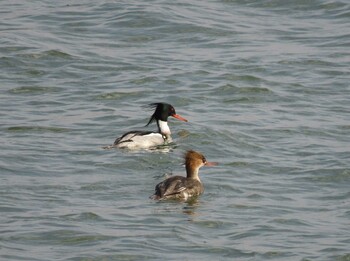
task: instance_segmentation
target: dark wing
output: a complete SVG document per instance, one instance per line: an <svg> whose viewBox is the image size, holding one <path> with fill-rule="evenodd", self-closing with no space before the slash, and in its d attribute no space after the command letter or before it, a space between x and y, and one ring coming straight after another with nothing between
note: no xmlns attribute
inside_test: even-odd
<svg viewBox="0 0 350 261"><path fill-rule="evenodd" d="M156 186L155 191L155 195L160 198L177 194L181 193L182 191L186 189L186 178L181 176L175 176L165 180L157 185Z"/></svg>
<svg viewBox="0 0 350 261"><path fill-rule="evenodd" d="M153 133L150 131L132 131L128 132L123 135L115 140L114 145L116 145L127 142L132 142L132 138L136 136L140 136L147 135Z"/></svg>

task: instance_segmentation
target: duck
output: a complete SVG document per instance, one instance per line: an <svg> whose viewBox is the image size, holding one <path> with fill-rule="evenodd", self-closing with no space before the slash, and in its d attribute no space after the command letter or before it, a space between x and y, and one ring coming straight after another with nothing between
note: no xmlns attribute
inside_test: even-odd
<svg viewBox="0 0 350 261"><path fill-rule="evenodd" d="M215 166L219 163L215 162L208 162L204 156L204 155L200 153L193 150L190 150L186 152L184 157L185 161L186 173L186 177L182 176L174 176L167 179L163 181L156 185L154 194L150 198L154 200L175 200L186 201L192 198L197 197L204 192L204 187L199 177L199 169L204 166Z"/></svg>
<svg viewBox="0 0 350 261"><path fill-rule="evenodd" d="M157 103L152 103L148 106L155 109L146 126L150 125L152 122L156 122L158 129L156 132L152 131L130 131L117 138L114 143L112 147L131 149L149 149L156 148L162 145L166 145L172 142L171 133L170 129L168 125L168 117L170 116L177 119L181 121L187 122L187 119L184 118L176 113L175 108L170 104L162 102Z"/></svg>

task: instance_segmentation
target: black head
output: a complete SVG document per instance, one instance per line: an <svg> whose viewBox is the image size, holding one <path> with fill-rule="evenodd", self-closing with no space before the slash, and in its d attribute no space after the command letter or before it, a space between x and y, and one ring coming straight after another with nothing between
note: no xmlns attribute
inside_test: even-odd
<svg viewBox="0 0 350 261"><path fill-rule="evenodd" d="M153 103L148 105L150 106L148 107L155 108L155 110L149 121L146 126L147 126L154 121L159 120L163 121L167 121L168 117L176 115L176 114L175 110L173 106L167 103Z"/></svg>

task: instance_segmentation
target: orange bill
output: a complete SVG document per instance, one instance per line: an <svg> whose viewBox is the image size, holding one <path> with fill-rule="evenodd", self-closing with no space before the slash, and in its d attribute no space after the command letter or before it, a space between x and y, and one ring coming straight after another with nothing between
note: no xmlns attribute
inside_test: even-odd
<svg viewBox="0 0 350 261"><path fill-rule="evenodd" d="M212 166L216 166L219 164L216 162L207 162L203 165L205 166L212 167Z"/></svg>
<svg viewBox="0 0 350 261"><path fill-rule="evenodd" d="M188 120L184 118L177 114L175 114L171 115L171 116L179 120L186 122L188 122Z"/></svg>

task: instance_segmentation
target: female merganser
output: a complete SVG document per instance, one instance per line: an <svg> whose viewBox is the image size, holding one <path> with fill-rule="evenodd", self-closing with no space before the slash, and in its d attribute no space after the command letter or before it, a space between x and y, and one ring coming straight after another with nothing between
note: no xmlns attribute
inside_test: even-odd
<svg viewBox="0 0 350 261"><path fill-rule="evenodd" d="M116 139L113 146L119 148L138 149L142 149L153 148L157 146L166 144L172 141L171 137L171 133L167 121L168 117L171 116L180 120L187 122L187 120L176 113L174 108L172 105L165 103L153 103L149 106L155 108L155 112L154 112L146 126L147 126L154 121L156 121L158 128L158 132L144 131L131 131L126 133L120 137Z"/></svg>
<svg viewBox="0 0 350 261"><path fill-rule="evenodd" d="M149 198L156 200L175 199L185 201L190 198L197 196L203 193L204 188L199 178L198 172L200 167L205 166L214 166L218 164L215 162L207 162L206 158L202 154L192 150L189 150L185 155L185 161L187 177L177 176L171 177L156 185L155 189L155 193Z"/></svg>

